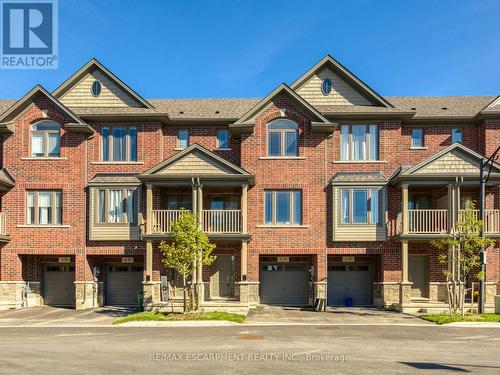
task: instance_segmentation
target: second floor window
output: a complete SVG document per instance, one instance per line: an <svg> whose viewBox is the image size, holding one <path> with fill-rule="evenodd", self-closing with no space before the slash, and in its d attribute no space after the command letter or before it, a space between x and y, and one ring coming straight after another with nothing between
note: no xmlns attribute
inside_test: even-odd
<svg viewBox="0 0 500 375"><path fill-rule="evenodd" d="M379 221L379 214L380 210L379 203L380 189L341 189L341 224L377 224Z"/></svg>
<svg viewBox="0 0 500 375"><path fill-rule="evenodd" d="M217 133L217 148L220 149L228 149L229 147L229 131L226 129L222 129L224 130L218 130Z"/></svg>
<svg viewBox="0 0 500 375"><path fill-rule="evenodd" d="M279 190L275 191L265 191L265 223L269 225L302 225L302 192L297 190L293 191L288 191Z"/></svg>
<svg viewBox="0 0 500 375"><path fill-rule="evenodd" d="M114 224L123 223L135 223L137 215L137 189L97 189L97 222L100 223Z"/></svg>
<svg viewBox="0 0 500 375"><path fill-rule="evenodd" d="M291 157L298 156L298 124L292 121L285 119L278 119L268 124L268 156L283 157Z"/></svg>
<svg viewBox="0 0 500 375"><path fill-rule="evenodd" d="M31 157L60 157L60 125L53 121L41 121L31 126Z"/></svg>
<svg viewBox="0 0 500 375"><path fill-rule="evenodd" d="M350 161L370 161L379 159L379 142L378 125L341 125L341 160Z"/></svg>
<svg viewBox="0 0 500 375"><path fill-rule="evenodd" d="M413 128L412 130L411 147L416 148L420 148L424 147L424 132L422 128Z"/></svg>
<svg viewBox="0 0 500 375"><path fill-rule="evenodd" d="M189 145L189 130L187 130L183 129L178 131L177 141L177 145L178 149L184 149L188 147Z"/></svg>
<svg viewBox="0 0 500 375"><path fill-rule="evenodd" d="M61 225L62 221L62 191L28 191L27 196L27 224L34 225Z"/></svg>
<svg viewBox="0 0 500 375"><path fill-rule="evenodd" d="M462 134L462 129L460 128L453 128L451 131L451 142L452 144L457 143L462 143L463 139Z"/></svg>
<svg viewBox="0 0 500 375"><path fill-rule="evenodd" d="M121 127L117 126L115 127L103 127L101 131L102 144L101 145L101 155L102 161L114 161L118 162L129 161L137 161L137 127Z"/></svg>

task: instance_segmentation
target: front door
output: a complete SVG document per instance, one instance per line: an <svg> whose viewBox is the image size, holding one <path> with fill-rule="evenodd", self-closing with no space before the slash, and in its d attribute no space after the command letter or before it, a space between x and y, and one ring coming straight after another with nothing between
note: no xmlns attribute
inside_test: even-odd
<svg viewBox="0 0 500 375"><path fill-rule="evenodd" d="M409 255L409 281L413 283L412 285L411 294L412 298L423 298L427 297L428 293L427 292L428 288L427 275L428 271L427 262L427 257L419 255Z"/></svg>
<svg viewBox="0 0 500 375"><path fill-rule="evenodd" d="M235 256L219 255L211 267L212 272L210 279L210 296L216 298L227 298L234 297L234 280Z"/></svg>

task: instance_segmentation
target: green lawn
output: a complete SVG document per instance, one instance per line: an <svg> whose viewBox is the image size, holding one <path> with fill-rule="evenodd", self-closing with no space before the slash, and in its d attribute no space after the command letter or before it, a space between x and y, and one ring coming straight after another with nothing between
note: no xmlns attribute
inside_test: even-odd
<svg viewBox="0 0 500 375"><path fill-rule="evenodd" d="M434 315L424 315L420 316L422 319L433 322L439 325L456 322L500 322L500 314L466 314L465 316L459 315L438 314Z"/></svg>
<svg viewBox="0 0 500 375"><path fill-rule="evenodd" d="M166 314L162 313L142 312L131 314L116 320L112 324L120 324L135 321L174 321L197 320L224 320L239 323L243 323L247 319L245 315L227 313L225 312L219 312L210 312L197 314L197 313L190 314L170 313Z"/></svg>

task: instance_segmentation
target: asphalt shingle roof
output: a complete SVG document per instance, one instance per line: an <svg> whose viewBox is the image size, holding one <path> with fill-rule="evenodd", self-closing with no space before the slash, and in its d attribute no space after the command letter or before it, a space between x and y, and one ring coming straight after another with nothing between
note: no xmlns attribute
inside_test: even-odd
<svg viewBox="0 0 500 375"><path fill-rule="evenodd" d="M337 172L331 180L332 183L353 183L357 182L361 183L366 182L382 182L384 183L388 180L379 172Z"/></svg>

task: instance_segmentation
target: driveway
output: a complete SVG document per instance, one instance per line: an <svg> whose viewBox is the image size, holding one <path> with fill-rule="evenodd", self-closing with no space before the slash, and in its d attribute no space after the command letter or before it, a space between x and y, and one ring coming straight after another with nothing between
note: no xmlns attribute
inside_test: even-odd
<svg viewBox="0 0 500 375"><path fill-rule="evenodd" d="M355 307L351 308L329 308L324 312L317 312L310 308L282 307L265 305L261 305L256 309L250 311L247 317L246 324L293 324L316 325L420 325L433 325L433 323L428 322L414 316L391 311L387 311L374 308L359 308Z"/></svg>
<svg viewBox="0 0 500 375"><path fill-rule="evenodd" d="M126 315L134 311L134 309L118 307L106 307L89 310L78 310L45 306L14 310L0 311L0 327L33 326L41 327L44 326L95 326L108 325L118 318Z"/></svg>

